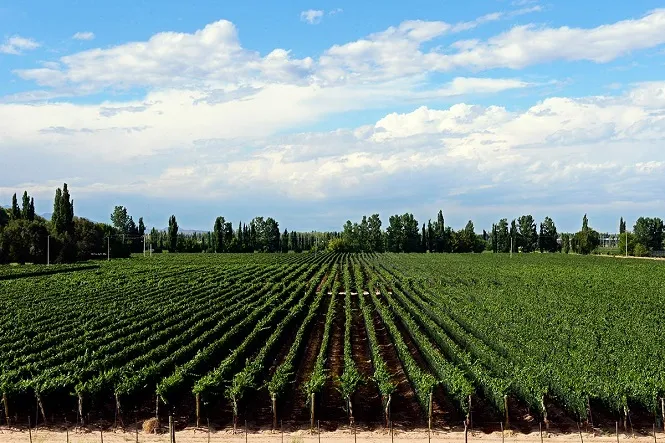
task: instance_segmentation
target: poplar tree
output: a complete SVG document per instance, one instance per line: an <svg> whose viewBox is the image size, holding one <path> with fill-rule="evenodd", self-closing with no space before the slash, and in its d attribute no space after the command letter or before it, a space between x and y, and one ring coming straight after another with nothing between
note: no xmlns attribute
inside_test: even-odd
<svg viewBox="0 0 665 443"><path fill-rule="evenodd" d="M171 215L169 219L168 231L169 247L169 252L176 252L177 247L178 233L178 226L175 215Z"/></svg>
<svg viewBox="0 0 665 443"><path fill-rule="evenodd" d="M22 199L21 218L25 220L29 220L30 204L30 198L26 190L24 193Z"/></svg>
<svg viewBox="0 0 665 443"><path fill-rule="evenodd" d="M17 197L16 193L15 193L12 198L11 218L14 220L17 220L21 219L21 211L18 204Z"/></svg>

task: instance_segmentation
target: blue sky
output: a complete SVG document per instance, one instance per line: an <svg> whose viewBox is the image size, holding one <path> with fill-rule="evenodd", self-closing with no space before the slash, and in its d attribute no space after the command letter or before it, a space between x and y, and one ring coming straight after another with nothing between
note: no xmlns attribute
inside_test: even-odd
<svg viewBox="0 0 665 443"><path fill-rule="evenodd" d="M173 212L185 228L208 229L218 214L235 221L260 215L276 217L286 229L340 229L344 221L379 211L385 222L390 214L412 211L421 222L434 217L440 207L453 227L460 228L471 218L480 231L499 219L530 213L537 218L552 216L562 230L576 230L585 211L595 229L614 231L621 215L631 222L640 215L664 217L665 119L665 9L656 1L610 2L588 1L474 0L464 2L420 1L380 3L340 1L246 2L118 1L104 4L90 1L6 2L0 5L0 149L4 165L0 179L0 203L8 204L12 194L26 189L36 197L37 212L49 212L54 188L68 182L79 215L106 222L114 205L125 204L136 219L142 215L149 225L163 227Z"/></svg>

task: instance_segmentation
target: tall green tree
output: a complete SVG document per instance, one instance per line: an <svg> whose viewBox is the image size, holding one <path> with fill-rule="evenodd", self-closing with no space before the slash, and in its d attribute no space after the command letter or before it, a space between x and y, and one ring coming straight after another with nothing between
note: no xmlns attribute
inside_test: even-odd
<svg viewBox="0 0 665 443"><path fill-rule="evenodd" d="M287 229L286 228L280 238L281 246L281 252L285 252L284 253L288 252L289 248L289 233Z"/></svg>
<svg viewBox="0 0 665 443"><path fill-rule="evenodd" d="M496 233L497 241L496 239L497 247L497 252L506 253L510 252L510 235L507 218L502 218L499 222L496 227Z"/></svg>
<svg viewBox="0 0 665 443"><path fill-rule="evenodd" d="M515 219L513 219L510 226L508 243L509 247L509 252L515 252L517 251L519 239L518 240L519 234L517 224Z"/></svg>
<svg viewBox="0 0 665 443"><path fill-rule="evenodd" d="M545 217L544 221L539 225L541 226L540 241L541 251L546 252L557 252L559 248L558 241L558 235L556 227L554 221L549 217Z"/></svg>
<svg viewBox="0 0 665 443"><path fill-rule="evenodd" d="M659 250L662 249L663 241L663 220L659 218L641 217L636 220L633 230L637 243L642 245L649 251Z"/></svg>
<svg viewBox="0 0 665 443"><path fill-rule="evenodd" d="M397 215L389 216L389 224L386 231L386 236L387 248L388 252L403 252L403 246L405 243L404 232L404 228L402 224L402 220L401 216Z"/></svg>
<svg viewBox="0 0 665 443"><path fill-rule="evenodd" d="M384 252L384 234L381 228L382 224L379 214L374 214L369 217L368 222L368 232L369 238L370 252Z"/></svg>
<svg viewBox="0 0 665 443"><path fill-rule="evenodd" d="M28 212L28 220L30 221L34 221L35 219L36 214L35 211L34 198L31 197L30 204Z"/></svg>
<svg viewBox="0 0 665 443"><path fill-rule="evenodd" d="M30 198L26 190L24 193L22 197L21 218L25 220L29 220L30 210Z"/></svg>
<svg viewBox="0 0 665 443"><path fill-rule="evenodd" d="M225 243L225 233L224 233L226 222L224 216L218 216L215 220L213 228L213 247L214 251L219 253L226 252Z"/></svg>
<svg viewBox="0 0 665 443"><path fill-rule="evenodd" d="M12 198L11 215L11 219L14 220L20 220L21 218L21 212L20 207L19 207L16 193L15 193Z"/></svg>
<svg viewBox="0 0 665 443"><path fill-rule="evenodd" d="M110 216L112 224L121 234L129 234L130 217L127 210L125 206L115 206L114 210Z"/></svg>
<svg viewBox="0 0 665 443"><path fill-rule="evenodd" d="M62 220L64 231L73 237L74 233L74 203L72 199L71 201L70 194L68 188L67 183L64 183L62 191L62 201L61 206L62 216Z"/></svg>
<svg viewBox="0 0 665 443"><path fill-rule="evenodd" d="M138 229L138 235L142 237L144 236L146 231L146 227L143 220L143 216L139 218Z"/></svg>
<svg viewBox="0 0 665 443"><path fill-rule="evenodd" d="M582 230L575 234L573 241L573 250L578 253L583 254L589 254L595 250L600 244L600 236L598 232L589 227L588 218L586 214L583 216Z"/></svg>
<svg viewBox="0 0 665 443"><path fill-rule="evenodd" d="M169 252L177 252L178 232L178 226L177 221L175 215L171 215L169 219L168 230Z"/></svg>
<svg viewBox="0 0 665 443"><path fill-rule="evenodd" d="M518 243L523 252L532 252L536 250L538 243L538 236L536 224L534 218L530 215L524 215L518 218L519 235L518 236Z"/></svg>
<svg viewBox="0 0 665 443"><path fill-rule="evenodd" d="M8 224L10 220L10 215L4 208L0 207L0 229Z"/></svg>

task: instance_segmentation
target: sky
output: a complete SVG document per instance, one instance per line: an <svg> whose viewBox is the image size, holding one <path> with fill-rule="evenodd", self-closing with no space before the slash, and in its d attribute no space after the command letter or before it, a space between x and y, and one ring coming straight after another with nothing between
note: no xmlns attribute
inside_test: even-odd
<svg viewBox="0 0 665 443"><path fill-rule="evenodd" d="M665 216L665 9L661 1L637 0L631 2L506 0L356 2L347 0L270 2L171 1L11 0L0 2L0 204L9 205L12 194L27 191L35 197L37 213L51 213L54 189L68 183L77 215L108 223L114 205L125 205L135 220L142 216L148 226L164 227L173 213L183 229L210 229L219 214L235 222L271 216L289 230L340 230L344 222L379 212L386 225L389 215L411 212L422 224L443 209L447 224L459 230L471 218L477 230L490 229L492 222L531 213L538 221L550 215L561 231L577 231L586 212L594 229L615 233L621 216L631 225L638 216Z"/></svg>

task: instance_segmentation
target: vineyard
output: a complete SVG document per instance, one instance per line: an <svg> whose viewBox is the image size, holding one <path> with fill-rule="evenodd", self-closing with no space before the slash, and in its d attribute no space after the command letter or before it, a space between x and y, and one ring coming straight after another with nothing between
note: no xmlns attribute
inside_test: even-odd
<svg viewBox="0 0 665 443"><path fill-rule="evenodd" d="M279 424L308 428L315 420L330 429L355 424L373 427L390 425L459 428L465 425L490 430L503 426L526 432L541 426L573 432L580 425L638 430L663 425L665 386L665 268L662 263L552 254L508 255L384 254L168 254L70 266L0 267L0 381L2 421L10 425L73 423L118 425L173 413L178 427L201 425L208 421L230 427L242 420L267 429Z"/></svg>

